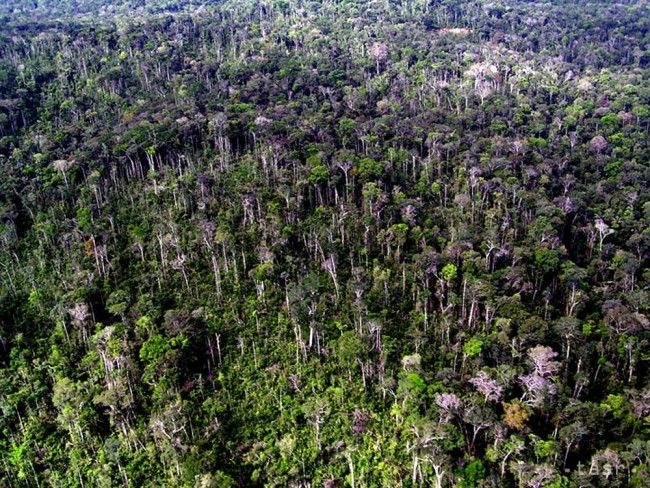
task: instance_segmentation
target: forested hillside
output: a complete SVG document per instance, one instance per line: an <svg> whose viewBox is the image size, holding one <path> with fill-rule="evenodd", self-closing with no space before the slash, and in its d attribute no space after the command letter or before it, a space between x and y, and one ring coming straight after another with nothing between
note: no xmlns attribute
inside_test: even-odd
<svg viewBox="0 0 650 488"><path fill-rule="evenodd" d="M258 0L198 1L190 0L4 0L0 4L0 487L428 487L650 487L650 190L650 4L645 0L611 1Z"/></svg>

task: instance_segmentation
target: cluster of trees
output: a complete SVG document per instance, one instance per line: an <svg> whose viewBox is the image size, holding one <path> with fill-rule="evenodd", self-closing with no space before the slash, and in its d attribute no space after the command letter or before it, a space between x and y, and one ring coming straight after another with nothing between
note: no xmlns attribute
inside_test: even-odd
<svg viewBox="0 0 650 488"><path fill-rule="evenodd" d="M195 6L195 2L13 2L0 6L0 367L0 476L7 486L359 487L410 486L642 487L650 484L649 284L650 218L650 85L649 18L646 1L493 2L237 0Z"/></svg>

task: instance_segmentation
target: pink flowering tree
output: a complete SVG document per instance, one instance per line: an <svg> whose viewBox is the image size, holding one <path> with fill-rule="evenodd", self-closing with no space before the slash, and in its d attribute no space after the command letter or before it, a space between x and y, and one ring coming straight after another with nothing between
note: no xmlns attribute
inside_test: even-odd
<svg viewBox="0 0 650 488"><path fill-rule="evenodd" d="M554 360L559 355L552 348L543 346L536 346L528 351L528 356L530 361L534 368L534 373L544 377L548 377L556 373L559 369L560 363Z"/></svg>
<svg viewBox="0 0 650 488"><path fill-rule="evenodd" d="M380 64L386 60L388 56L388 47L385 43L379 42L374 42L369 49L369 53L373 60L375 61L376 65L377 74L379 74Z"/></svg>
<svg viewBox="0 0 650 488"><path fill-rule="evenodd" d="M548 398L556 395L557 389L552 377L559 369L560 363L554 360L558 355L552 348L543 346L536 346L528 351L528 358L533 370L530 374L520 375L519 379L524 389L523 402L529 405L538 407Z"/></svg>
<svg viewBox="0 0 650 488"><path fill-rule="evenodd" d="M445 423L449 422L453 415L457 414L462 409L462 403L459 397L452 393L441 393L435 396L435 404L440 408L440 422Z"/></svg>
<svg viewBox="0 0 650 488"><path fill-rule="evenodd" d="M469 380L469 383L473 385L479 393L483 395L486 402L489 401L498 401L501 397L503 392L503 388L497 381L493 379L484 371L480 371L475 377Z"/></svg>

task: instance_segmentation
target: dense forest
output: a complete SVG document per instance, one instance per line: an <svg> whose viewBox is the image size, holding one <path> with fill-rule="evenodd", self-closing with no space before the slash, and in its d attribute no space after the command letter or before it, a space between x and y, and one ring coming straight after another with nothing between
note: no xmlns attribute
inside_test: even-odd
<svg viewBox="0 0 650 488"><path fill-rule="evenodd" d="M297 488L460 487L650 487L650 4L647 0L496 0L490 3L470 0L4 0L0 2L0 487L288 487Z"/></svg>

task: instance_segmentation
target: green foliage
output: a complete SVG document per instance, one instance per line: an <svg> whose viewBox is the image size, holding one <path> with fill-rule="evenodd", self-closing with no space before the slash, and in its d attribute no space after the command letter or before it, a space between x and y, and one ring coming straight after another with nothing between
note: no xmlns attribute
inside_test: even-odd
<svg viewBox="0 0 650 488"><path fill-rule="evenodd" d="M344 368L351 369L356 366L356 361L362 356L364 349L363 343L357 334L353 331L346 331L336 340L336 352L339 363Z"/></svg>
<svg viewBox="0 0 650 488"><path fill-rule="evenodd" d="M237 102L237 103L230 104L228 108L231 112L238 113L244 113L249 111L252 110L253 106L252 104L248 103L241 102Z"/></svg>
<svg viewBox="0 0 650 488"><path fill-rule="evenodd" d="M540 459L546 459L550 458L557 453L558 443L552 440L537 440L534 444L534 451L536 456Z"/></svg>
<svg viewBox="0 0 650 488"><path fill-rule="evenodd" d="M368 157L364 157L359 159L356 166L356 172L359 177L366 180L371 179L375 179L381 177L384 171L384 164L374 159Z"/></svg>
<svg viewBox="0 0 650 488"><path fill-rule="evenodd" d="M606 410L612 414L615 419L621 419L625 417L627 413L627 403L623 395L615 395L611 394L607 396L605 401L600 404L600 407Z"/></svg>
<svg viewBox="0 0 650 488"><path fill-rule="evenodd" d="M614 160L609 162L605 165L604 170L605 175L609 178L614 178L619 175L622 162L617 160Z"/></svg>
<svg viewBox="0 0 650 488"><path fill-rule="evenodd" d="M484 343L480 338L473 337L463 345L463 351L466 356L470 358L480 355L482 351Z"/></svg>
<svg viewBox="0 0 650 488"><path fill-rule="evenodd" d="M572 484L569 479L565 476L560 476L559 478L545 485L549 488L569 488L573 485Z"/></svg>
<svg viewBox="0 0 650 488"><path fill-rule="evenodd" d="M485 479L487 473L485 467L480 459L475 459L468 464L462 471L459 476L461 481L458 484L459 488L472 488L477 487L481 480Z"/></svg>
<svg viewBox="0 0 650 488"><path fill-rule="evenodd" d="M452 263L447 263L442 269L442 270L441 274L444 280L449 281L456 279L458 270L457 271L457 266Z"/></svg>
<svg viewBox="0 0 650 488"><path fill-rule="evenodd" d="M356 123L354 120L347 117L342 117L338 122L338 129L342 137L348 138L352 136Z"/></svg>
<svg viewBox="0 0 650 488"><path fill-rule="evenodd" d="M107 311L112 314L119 316L123 315L127 310L129 306L130 302L130 297L127 291L121 290L117 290L111 293L106 302Z"/></svg>
<svg viewBox="0 0 650 488"><path fill-rule="evenodd" d="M142 345L139 352L139 358L145 365L156 364L162 359L164 359L168 352L171 351L172 347L171 343L165 338L159 335L154 335L145 342Z"/></svg>
<svg viewBox="0 0 650 488"><path fill-rule="evenodd" d="M310 169L310 173L308 179L309 182L313 184L322 183L326 182L329 177L329 169L324 165L321 164L314 166Z"/></svg>
<svg viewBox="0 0 650 488"><path fill-rule="evenodd" d="M534 253L534 263L536 268L543 274L548 274L556 272L559 266L560 262L559 252L555 249L540 248L542 249L536 249Z"/></svg>
<svg viewBox="0 0 650 488"><path fill-rule="evenodd" d="M77 209L76 216L76 220L80 230L84 232L90 232L92 228L92 223L91 212L89 208L85 207L81 207Z"/></svg>

